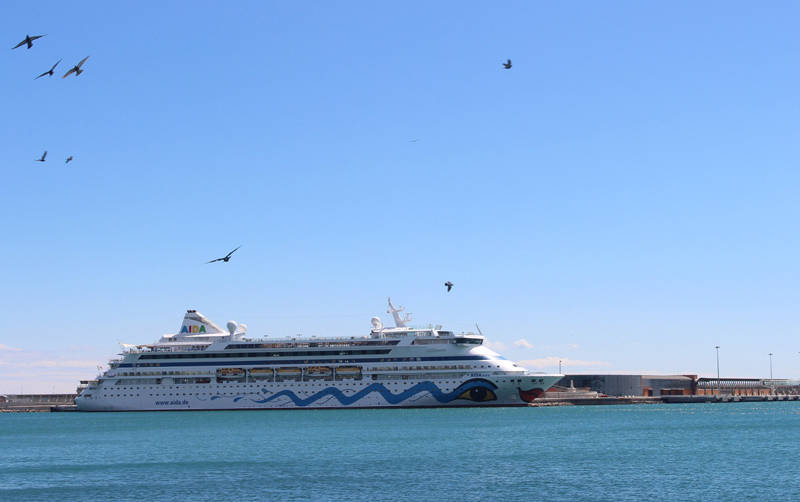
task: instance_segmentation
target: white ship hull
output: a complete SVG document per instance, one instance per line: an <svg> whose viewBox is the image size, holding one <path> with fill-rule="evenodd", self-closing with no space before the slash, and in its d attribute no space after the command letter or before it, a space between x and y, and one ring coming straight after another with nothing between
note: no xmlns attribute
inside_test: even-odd
<svg viewBox="0 0 800 502"><path fill-rule="evenodd" d="M141 346L126 345L121 359L110 362L110 368L80 392L75 402L80 411L131 411L348 408L505 406L524 406L540 396L560 379L562 375L531 374L483 345L484 337L470 333L457 334L432 328L410 328L396 315L397 327L384 329L379 320L373 318L373 331L366 337L334 338L248 339L242 326L229 322L229 335L196 311L188 311L178 334L163 336L159 342Z"/></svg>
<svg viewBox="0 0 800 502"><path fill-rule="evenodd" d="M276 382L193 386L164 386L156 392L147 388L126 387L102 397L77 399L78 408L83 411L138 411L271 409L450 407L481 406L525 406L557 382L562 375L544 375L498 378L477 375L458 380L405 380L398 382L343 381L339 382Z"/></svg>

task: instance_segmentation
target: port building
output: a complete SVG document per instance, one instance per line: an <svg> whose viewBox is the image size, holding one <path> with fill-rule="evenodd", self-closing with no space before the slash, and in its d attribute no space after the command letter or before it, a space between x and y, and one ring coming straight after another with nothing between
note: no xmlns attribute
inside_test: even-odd
<svg viewBox="0 0 800 502"><path fill-rule="evenodd" d="M568 374L555 385L560 388L572 388L595 392L601 395L612 396L634 396L651 397L677 395L717 395L761 396L776 394L798 394L800 390L800 381L783 379L738 378L699 378L695 375L656 375L634 374Z"/></svg>
<svg viewBox="0 0 800 502"><path fill-rule="evenodd" d="M615 374L567 374L557 385L565 387L572 386L577 389L583 389L596 392L602 395L613 396L640 396L681 395L693 395L695 392L697 376L693 375L669 375Z"/></svg>

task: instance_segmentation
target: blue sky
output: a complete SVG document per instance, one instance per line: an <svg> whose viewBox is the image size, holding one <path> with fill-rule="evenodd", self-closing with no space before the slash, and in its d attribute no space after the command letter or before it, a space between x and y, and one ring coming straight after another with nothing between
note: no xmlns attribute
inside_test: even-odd
<svg viewBox="0 0 800 502"><path fill-rule="evenodd" d="M0 170L0 314L6 322L0 338L0 392L70 391L118 350L117 341L143 344L177 328L185 308L196 308L222 325L229 318L248 323L251 336L366 334L371 316L384 313L387 296L408 307L419 324L440 323L460 331L477 323L500 352L537 370L555 371L560 357L567 372L716 373L714 347L719 344L722 375L767 376L772 351L775 377L800 377L798 232L800 39L795 32L800 6L792 2L568 3L506 2L500 7L477 2L137 2L5 2L0 9L0 29L9 49L28 34L47 34L30 49L0 50ZM60 79L65 70L89 54L82 76ZM203 264L242 244L230 264ZM55 77L32 80L62 57ZM447 295L442 284L448 279L457 286ZM499 64L508 57L515 65L507 72ZM47 149L48 162L34 162Z"/></svg>

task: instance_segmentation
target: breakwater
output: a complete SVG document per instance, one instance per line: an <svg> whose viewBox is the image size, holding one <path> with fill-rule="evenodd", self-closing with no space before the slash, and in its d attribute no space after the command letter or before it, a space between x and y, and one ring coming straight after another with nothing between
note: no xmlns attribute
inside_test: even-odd
<svg viewBox="0 0 800 502"><path fill-rule="evenodd" d="M751 396L729 395L670 395L651 397L637 396L589 397L582 395L574 397L565 396L566 393L559 393L561 397L551 398L540 398L527 406L534 407L565 406L591 406L645 404L679 404L702 403L731 403L783 401L800 401L800 395L765 395ZM55 395L15 396L16 399L8 400L0 406L0 413L7 412L73 412L78 410L73 402L75 395L63 394Z"/></svg>
<svg viewBox="0 0 800 502"><path fill-rule="evenodd" d="M533 407L587 405L614 405L637 404L677 404L700 403L728 403L782 401L800 401L800 395L781 395L740 396L736 395L669 395L652 397L634 396L594 397L575 397L541 398L528 405Z"/></svg>

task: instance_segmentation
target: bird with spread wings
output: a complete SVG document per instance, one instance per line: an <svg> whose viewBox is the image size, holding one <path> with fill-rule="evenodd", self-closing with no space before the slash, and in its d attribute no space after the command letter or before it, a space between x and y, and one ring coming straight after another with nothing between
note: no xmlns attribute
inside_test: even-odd
<svg viewBox="0 0 800 502"><path fill-rule="evenodd" d="M231 258L232 254L242 246L238 246L238 247L231 251L224 257L215 259L205 263L208 263L206 264L219 261L228 262Z"/></svg>
<svg viewBox="0 0 800 502"><path fill-rule="evenodd" d="M33 46L32 42L37 39L38 39L43 37L47 35L37 35L32 37L26 34L26 38L21 42L16 45L17 46L12 47L12 50L20 47L23 45L27 45L27 49L29 49Z"/></svg>
<svg viewBox="0 0 800 502"><path fill-rule="evenodd" d="M34 78L36 79L40 78L46 75L53 76L54 72L54 70L58 65L61 61L61 59L53 65L48 71L44 72L36 77Z"/></svg>
<svg viewBox="0 0 800 502"><path fill-rule="evenodd" d="M66 72L62 78L65 78L74 73L75 73L76 77L81 74L84 70L81 69L81 66L88 60L89 56L88 56L84 58L78 63L78 64L73 67L67 72Z"/></svg>

